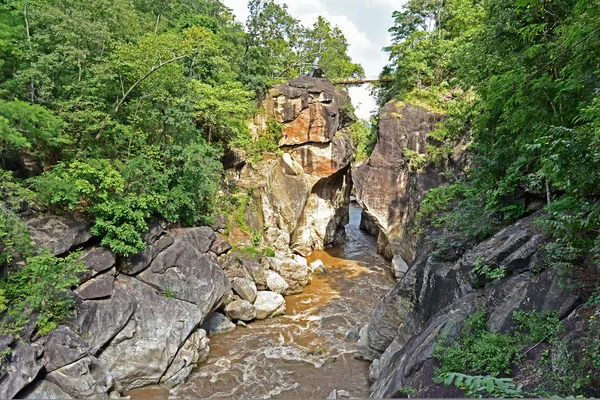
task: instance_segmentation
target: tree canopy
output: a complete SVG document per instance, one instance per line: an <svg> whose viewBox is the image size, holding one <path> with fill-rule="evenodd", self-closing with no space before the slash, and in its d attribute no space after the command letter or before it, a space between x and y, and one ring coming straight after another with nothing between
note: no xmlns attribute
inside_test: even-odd
<svg viewBox="0 0 600 400"><path fill-rule="evenodd" d="M320 67L331 77L362 74L362 68L347 57L348 45L341 31L321 18L313 28L305 28L282 7L271 1L249 0L250 16L245 26L236 21L231 11L218 0L167 1L129 0L17 0L0 4L0 158L2 199L7 205L20 191L5 189L16 185L27 189L41 206L90 214L96 221L92 231L102 239L102 243L122 255L132 254L145 248L140 235L147 229L146 220L152 216L160 216L170 222L191 225L206 222L210 217L222 176L221 154L231 143L249 135L247 124L257 105L256 100L271 84L307 73L312 67ZM4 226L12 207L3 207L0 224Z"/></svg>

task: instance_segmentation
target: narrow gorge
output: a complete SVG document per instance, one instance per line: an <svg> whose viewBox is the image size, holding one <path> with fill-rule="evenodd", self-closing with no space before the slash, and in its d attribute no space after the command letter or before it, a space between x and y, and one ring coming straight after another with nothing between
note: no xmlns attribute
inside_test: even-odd
<svg viewBox="0 0 600 400"><path fill-rule="evenodd" d="M426 157L439 143L430 135L445 115L398 101L388 103L380 112L376 146L368 159L354 164L354 146L349 128L354 120L348 95L323 78L304 77L272 87L250 125L256 141L274 121L282 127L278 150L256 159L239 149L225 155L228 196L239 198L232 215L217 215L213 227L177 228L154 218L144 238L147 250L129 257L117 257L92 237L89 220L75 215L32 214L25 221L37 249L45 248L61 258L78 249L87 268L79 273L81 284L73 292L77 300L75 317L46 336L27 326L25 340L9 334L1 336L3 351L11 354L0 384L0 396L4 398L176 398L292 398L395 397L409 393L418 397L460 396L462 392L434 380L440 362L435 358L436 344L447 332L458 332L470 316L483 308L487 324L500 334L515 328L514 312L554 312L566 323L561 338L582 337L589 324L581 310L582 297L568 290L555 270L544 268L545 235L533 224L544 200L531 194L524 200L530 214L471 248L456 249L440 258L434 238L441 233L434 228L418 232L419 208L429 190L462 177L469 164L466 143L457 143L444 163L414 163L415 157ZM502 267L507 275L491 283L473 268L484 264ZM540 376L524 373L522 384L530 388L540 384ZM598 274L598 264L588 261L589 274ZM539 351L529 354L533 360L543 354Z"/></svg>

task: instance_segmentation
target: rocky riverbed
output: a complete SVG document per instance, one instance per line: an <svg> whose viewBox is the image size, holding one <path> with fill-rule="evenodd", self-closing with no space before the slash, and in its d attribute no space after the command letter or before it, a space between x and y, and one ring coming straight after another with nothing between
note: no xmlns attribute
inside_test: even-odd
<svg viewBox="0 0 600 400"><path fill-rule="evenodd" d="M244 327L238 326L233 332L210 336L210 354L207 361L182 385L170 392L172 398L325 398L335 389L344 389L354 396L369 397L368 373L369 363L356 358L358 331L370 313L394 283L389 264L376 253L376 239L359 230L360 209L354 205L350 212L350 224L345 227L349 240L344 246L324 251L314 251L308 261L321 260L326 264L326 272L317 275L301 294L286 296L287 312L285 316L251 323ZM128 393L135 397L167 397L167 390L156 387Z"/></svg>

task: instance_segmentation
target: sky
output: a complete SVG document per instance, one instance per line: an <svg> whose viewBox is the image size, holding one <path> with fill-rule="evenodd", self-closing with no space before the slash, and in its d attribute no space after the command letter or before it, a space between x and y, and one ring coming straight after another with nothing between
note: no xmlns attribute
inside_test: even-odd
<svg viewBox="0 0 600 400"><path fill-rule="evenodd" d="M367 78L376 78L388 60L388 55L381 49L390 44L390 36L388 30L393 24L392 14L394 10L400 9L405 0L274 0L279 4L287 4L289 13L305 26L312 26L320 14L342 30L349 44L349 54L355 62L359 63L364 67ZM369 94L369 85L364 85L349 90L354 105L357 109L356 113L359 118L368 119L372 111L376 109L375 101ZM248 14L247 7L247 0L223 0L224 4L233 10L235 15L241 22L245 22Z"/></svg>

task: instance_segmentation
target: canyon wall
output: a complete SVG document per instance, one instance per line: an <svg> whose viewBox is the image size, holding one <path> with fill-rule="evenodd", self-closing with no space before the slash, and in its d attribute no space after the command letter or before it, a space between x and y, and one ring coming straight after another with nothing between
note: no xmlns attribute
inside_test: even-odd
<svg viewBox="0 0 600 400"><path fill-rule="evenodd" d="M356 166L352 172L357 201L365 212L363 226L375 224L378 229L378 250L387 259L392 260L399 279L416 257L417 239L411 230L420 203L430 188L438 186L452 176L460 173L465 162L464 145L454 149L452 157L439 165L424 162L428 155L428 146L436 146L437 142L428 135L437 128L437 124L444 120L444 115L420 107L395 101L384 106L379 116L376 146L369 159Z"/></svg>

